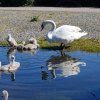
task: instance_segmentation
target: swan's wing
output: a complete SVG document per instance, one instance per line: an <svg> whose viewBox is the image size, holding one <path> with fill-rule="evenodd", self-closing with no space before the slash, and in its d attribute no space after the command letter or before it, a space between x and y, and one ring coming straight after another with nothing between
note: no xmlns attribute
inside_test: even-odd
<svg viewBox="0 0 100 100"><path fill-rule="evenodd" d="M82 30L80 28L76 26L66 25L62 25L62 26L57 28L55 31L57 31L61 30L73 32L78 32Z"/></svg>
<svg viewBox="0 0 100 100"><path fill-rule="evenodd" d="M64 42L63 41L67 42L71 42L80 38L83 36L87 35L89 33L83 32L73 32L62 30L60 30L56 32L53 34L52 32L53 35L52 36L54 41L62 42L60 41Z"/></svg>
<svg viewBox="0 0 100 100"><path fill-rule="evenodd" d="M3 65L1 69L3 71L8 71L8 70L10 66L10 64L6 64L8 65Z"/></svg>

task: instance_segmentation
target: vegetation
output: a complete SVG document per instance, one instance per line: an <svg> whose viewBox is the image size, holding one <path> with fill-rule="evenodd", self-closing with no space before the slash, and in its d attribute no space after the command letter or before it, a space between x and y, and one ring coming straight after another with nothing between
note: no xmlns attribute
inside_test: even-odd
<svg viewBox="0 0 100 100"><path fill-rule="evenodd" d="M0 46L9 46L8 42L6 41L0 41Z"/></svg>
<svg viewBox="0 0 100 100"><path fill-rule="evenodd" d="M56 6L71 7L100 7L100 0L0 0L0 5L3 6Z"/></svg>
<svg viewBox="0 0 100 100"><path fill-rule="evenodd" d="M65 50L70 51L74 51L78 50L92 52L100 52L100 40L96 39L82 39L75 41L70 44L69 45L69 46L65 48ZM42 38L37 42L39 43L41 48L46 49L56 49L61 45L58 43L49 43L46 41L47 40Z"/></svg>
<svg viewBox="0 0 100 100"><path fill-rule="evenodd" d="M27 0L0 0L1 7L2 6L21 6L27 3Z"/></svg>
<svg viewBox="0 0 100 100"><path fill-rule="evenodd" d="M31 20L29 21L31 22L35 22L39 21L39 16L33 16Z"/></svg>
<svg viewBox="0 0 100 100"><path fill-rule="evenodd" d="M55 6L58 1L59 0L35 0L34 3L34 5L38 6L36 5L41 6Z"/></svg>
<svg viewBox="0 0 100 100"><path fill-rule="evenodd" d="M70 44L69 43L69 47L68 45L64 50L65 51L75 51L79 50L84 51L97 53L98 52L99 54L100 50L100 40L96 39L80 39L76 41L75 41ZM58 43L50 43L47 41L45 40L47 39L41 38L38 40L38 42L40 46L40 48L45 49L53 50L51 49L55 50L59 49L60 44ZM3 46L9 46L8 42L4 41L0 41L0 45Z"/></svg>

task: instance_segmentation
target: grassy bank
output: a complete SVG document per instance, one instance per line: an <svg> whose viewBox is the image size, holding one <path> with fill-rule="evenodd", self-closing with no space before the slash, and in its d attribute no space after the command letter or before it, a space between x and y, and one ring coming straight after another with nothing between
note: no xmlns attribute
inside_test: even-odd
<svg viewBox="0 0 100 100"><path fill-rule="evenodd" d="M75 41L69 44L68 47L67 47L63 50L68 51L74 51L78 50L90 52L95 52L93 53L98 52L100 52L100 40L96 39L82 39ZM58 43L50 43L47 41L45 40L47 39L41 38L38 40L38 42L40 46L40 48L45 49L51 49L55 50L59 48L60 44ZM0 41L0 46L9 46L8 42L4 41Z"/></svg>
<svg viewBox="0 0 100 100"><path fill-rule="evenodd" d="M78 50L92 52L100 52L100 40L96 39L82 39L75 41L68 45L69 46L65 48L65 51L74 51ZM41 39L37 42L39 43L41 48L46 49L54 49L58 47L59 46L61 45L58 43L50 43L46 41L46 40L42 38L43 39Z"/></svg>

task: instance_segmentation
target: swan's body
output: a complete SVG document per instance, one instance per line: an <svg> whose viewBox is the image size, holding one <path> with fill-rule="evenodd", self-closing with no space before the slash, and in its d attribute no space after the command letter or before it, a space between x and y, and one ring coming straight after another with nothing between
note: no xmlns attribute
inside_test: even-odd
<svg viewBox="0 0 100 100"><path fill-rule="evenodd" d="M15 40L11 35L12 34L8 34L7 40L9 44L9 45L14 47L17 46L17 42Z"/></svg>
<svg viewBox="0 0 100 100"><path fill-rule="evenodd" d="M11 58L10 64L5 65L1 66L1 61L0 64L0 70L3 71L9 71L10 72L15 71L20 67L20 63L15 61L15 57L13 55Z"/></svg>
<svg viewBox="0 0 100 100"><path fill-rule="evenodd" d="M3 90L2 93L3 97L4 95L4 100L8 100L8 97L9 95L7 90Z"/></svg>
<svg viewBox="0 0 100 100"><path fill-rule="evenodd" d="M82 30L78 27L69 25L63 25L57 28L56 29L56 25L54 21L50 20L47 20L43 22L41 26L43 30L43 28L48 24L51 24L52 26L51 30L46 34L46 37L47 41L52 42L54 42L66 44L73 42L73 41L78 39L82 37L83 36L87 35L89 33L83 32L80 31Z"/></svg>

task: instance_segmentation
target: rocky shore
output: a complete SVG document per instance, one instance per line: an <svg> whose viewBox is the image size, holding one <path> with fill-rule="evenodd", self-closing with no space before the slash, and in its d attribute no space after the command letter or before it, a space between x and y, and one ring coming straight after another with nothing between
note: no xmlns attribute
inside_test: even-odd
<svg viewBox="0 0 100 100"><path fill-rule="evenodd" d="M26 40L30 38L31 37L36 37L37 39L44 35L46 35L45 34L51 26L46 27L46 29L45 30L41 32L41 27L40 27L43 20L50 19L55 21L57 25L57 27L64 24L73 25L74 25L79 27L90 34L85 37L86 38L100 38L100 11L99 13L98 9L94 11L87 11L87 10L83 8L84 11L81 12L80 10L78 11L72 11L68 10L64 11L61 10L57 11L53 10L51 11L44 10L46 11L40 10L21 10L8 10L0 9L0 41L5 41L5 39L9 33L13 35L14 38L18 41ZM36 18L36 20L33 20L33 22L30 21L34 18Z"/></svg>

